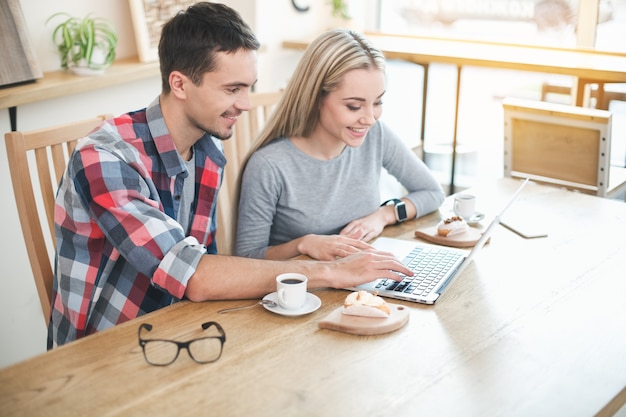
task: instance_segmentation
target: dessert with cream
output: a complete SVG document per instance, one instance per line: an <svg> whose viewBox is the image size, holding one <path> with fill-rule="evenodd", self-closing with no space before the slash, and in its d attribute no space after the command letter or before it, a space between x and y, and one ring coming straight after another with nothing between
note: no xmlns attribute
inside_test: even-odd
<svg viewBox="0 0 626 417"><path fill-rule="evenodd" d="M469 230L469 226L463 218L459 216L455 216L441 220L437 226L437 234L445 237L457 235L465 232Z"/></svg>
<svg viewBox="0 0 626 417"><path fill-rule="evenodd" d="M376 295L363 290L350 293L346 298L344 302L343 314L350 315L368 317L380 317L382 318L390 316L390 308L384 299Z"/></svg>

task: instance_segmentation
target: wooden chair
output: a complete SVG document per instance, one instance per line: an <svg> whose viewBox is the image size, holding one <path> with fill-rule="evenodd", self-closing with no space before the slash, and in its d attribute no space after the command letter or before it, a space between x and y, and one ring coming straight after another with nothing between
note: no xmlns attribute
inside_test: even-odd
<svg viewBox="0 0 626 417"><path fill-rule="evenodd" d="M17 208L29 259L46 324L47 324L51 310L53 279L53 261L56 242L54 236L54 208L56 191L67 164L68 157L75 147L78 140L86 135L110 116L106 115L78 122L26 132L14 131L5 134L5 139L11 176Z"/></svg>
<svg viewBox="0 0 626 417"><path fill-rule="evenodd" d="M626 191L626 167L611 166L610 150L611 146L611 112L602 110L536 101L506 98L503 103L504 119L504 175L511 177L528 177L534 180L604 197L614 197Z"/></svg>
<svg viewBox="0 0 626 417"><path fill-rule="evenodd" d="M616 91L609 89L607 90L605 85L602 82L597 85L592 85L590 92L590 98L594 98L596 101L595 108L606 110L608 110L611 101L626 101L626 92L620 91ZM553 82L543 82L541 89L541 101L547 101L548 97L548 94L554 94L571 96L571 86Z"/></svg>
<svg viewBox="0 0 626 417"><path fill-rule="evenodd" d="M251 93L252 110L242 113L235 125L233 135L230 139L223 141L224 149L227 160L223 182L218 197L217 231L218 253L223 254L234 254L237 223L239 195L242 169L246 162L252 147L260 131L282 95L282 91L261 93Z"/></svg>

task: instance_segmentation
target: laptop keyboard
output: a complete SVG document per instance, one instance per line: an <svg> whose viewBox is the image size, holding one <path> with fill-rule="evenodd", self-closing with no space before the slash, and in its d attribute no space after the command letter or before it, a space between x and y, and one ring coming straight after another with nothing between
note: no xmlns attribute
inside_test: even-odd
<svg viewBox="0 0 626 417"><path fill-rule="evenodd" d="M429 294L463 256L461 253L437 247L416 247L413 251L406 256L403 262L407 267L413 271L415 275L411 278L400 274L405 278L400 282L389 279L382 279L376 286L376 288L405 293L411 293L417 295L425 295Z"/></svg>

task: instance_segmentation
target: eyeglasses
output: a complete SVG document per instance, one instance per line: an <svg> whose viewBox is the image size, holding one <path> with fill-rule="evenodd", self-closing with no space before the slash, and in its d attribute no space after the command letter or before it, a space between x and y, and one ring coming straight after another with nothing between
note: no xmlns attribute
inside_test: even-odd
<svg viewBox="0 0 626 417"><path fill-rule="evenodd" d="M214 326L218 331L220 336L212 336L193 339L185 342L180 342L164 339L142 339L141 334L142 328L151 331L153 326L146 323L141 324L138 331L139 344L142 348L145 360L151 365L160 366L165 366L171 364L176 360L181 349L186 349L190 357L196 362L202 364L214 362L218 360L221 356L226 337L223 328L216 322L210 322L202 323L201 327L204 331Z"/></svg>

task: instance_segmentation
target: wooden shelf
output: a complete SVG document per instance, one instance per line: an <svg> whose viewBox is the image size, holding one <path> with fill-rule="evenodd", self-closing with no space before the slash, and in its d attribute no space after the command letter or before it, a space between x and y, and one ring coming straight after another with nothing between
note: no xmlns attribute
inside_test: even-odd
<svg viewBox="0 0 626 417"><path fill-rule="evenodd" d="M43 77L35 82L12 87L0 88L0 109L15 107L21 105L103 88L148 78L160 74L158 62L140 63L137 57L117 60L104 74L96 76L79 76L65 70L49 72L45 72Z"/></svg>

